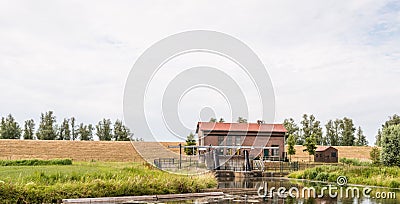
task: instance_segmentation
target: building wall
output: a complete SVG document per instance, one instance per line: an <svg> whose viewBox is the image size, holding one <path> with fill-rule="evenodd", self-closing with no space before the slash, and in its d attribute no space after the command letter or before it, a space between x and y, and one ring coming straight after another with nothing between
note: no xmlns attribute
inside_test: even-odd
<svg viewBox="0 0 400 204"><path fill-rule="evenodd" d="M275 145L279 147L279 153L280 159L283 159L284 155L285 146L284 145L284 133L279 134L275 133L274 132L273 136L246 136L242 135L243 140L242 145L243 146L252 146L261 147L259 146L271 147ZM211 135L206 136L198 143L202 144L204 140L204 146L208 146L210 145L215 146L219 146L218 142L218 138L219 136L209 134ZM262 149L254 149L250 151L250 155L254 156L254 157L264 153ZM234 136L225 136L225 140L226 142L226 137L232 137L232 141L235 141L235 136L239 136L241 135L236 135ZM199 131L199 138L201 138L200 135L203 135L202 131Z"/></svg>
<svg viewBox="0 0 400 204"><path fill-rule="evenodd" d="M314 161L317 162L338 163L338 151L336 149L332 148L329 148L324 151L320 152L316 152L314 156ZM335 152L336 152L336 157L332 157L332 153ZM318 154L318 158L317 156Z"/></svg>

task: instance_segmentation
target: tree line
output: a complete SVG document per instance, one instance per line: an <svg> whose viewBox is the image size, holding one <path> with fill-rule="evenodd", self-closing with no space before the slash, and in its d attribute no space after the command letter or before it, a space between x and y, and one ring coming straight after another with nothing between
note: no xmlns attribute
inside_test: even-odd
<svg viewBox="0 0 400 204"><path fill-rule="evenodd" d="M95 125L90 124L78 123L74 117L68 118L64 118L60 124L57 124L56 116L54 115L53 111L48 111L41 114L38 128L35 132L35 121L31 119L25 121L22 129L11 114L1 118L0 129L0 139L25 139L30 140L34 139L43 140L85 140L89 141L94 139L94 135L98 136L99 140L106 141L128 141L131 137L131 130L121 122L118 118L113 124L110 119L102 119Z"/></svg>
<svg viewBox="0 0 400 204"><path fill-rule="evenodd" d="M283 123L288 132L286 133L287 141L291 140L297 145L306 145L311 143L315 143L315 145L343 146L365 146L369 144L360 126L356 128L352 119L347 117L340 119L330 120L324 125L325 131L323 133L323 128L320 121L316 119L313 114L310 115L304 114L299 124L297 124L293 118L285 119Z"/></svg>

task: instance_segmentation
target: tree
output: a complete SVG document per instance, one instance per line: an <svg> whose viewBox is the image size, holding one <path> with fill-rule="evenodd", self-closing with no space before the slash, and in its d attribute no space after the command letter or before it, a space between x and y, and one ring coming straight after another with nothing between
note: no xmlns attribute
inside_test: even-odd
<svg viewBox="0 0 400 204"><path fill-rule="evenodd" d="M71 139L73 140L77 140L78 137L76 129L75 121L76 121L74 117L72 117L71 120Z"/></svg>
<svg viewBox="0 0 400 204"><path fill-rule="evenodd" d="M247 123L247 119L246 119L242 117L238 117L237 122L240 123Z"/></svg>
<svg viewBox="0 0 400 204"><path fill-rule="evenodd" d="M341 129L343 122L344 121L340 119L336 119L333 124L334 132L335 136L334 136L336 140L330 145L337 146L341 145L341 144L343 140L342 131L343 133L342 127Z"/></svg>
<svg viewBox="0 0 400 204"><path fill-rule="evenodd" d="M306 147L307 148L302 151L308 152L309 156L309 161L311 161L311 155L314 155L317 148L314 134L312 134L312 135L306 138L305 141L304 145L302 145Z"/></svg>
<svg viewBox="0 0 400 204"><path fill-rule="evenodd" d="M91 124L87 125L84 125L83 123L81 123L78 128L77 131L78 138L83 141L86 141L93 140L93 131L94 129Z"/></svg>
<svg viewBox="0 0 400 204"><path fill-rule="evenodd" d="M302 126L301 130L302 132L301 139L303 142L303 146L304 144L306 139L311 136L311 128L309 123L311 122L308 120L308 116L307 114L303 114L303 120L300 122Z"/></svg>
<svg viewBox="0 0 400 204"><path fill-rule="evenodd" d="M370 159L371 159L373 164L375 165L379 165L380 164L380 160L381 152L379 148L375 146L375 148L374 146L370 152Z"/></svg>
<svg viewBox="0 0 400 204"><path fill-rule="evenodd" d="M382 129L388 127L392 125L395 125L400 124L400 116L396 114L393 114L395 115L389 117L389 121L388 119L383 125L382 123ZM381 129L378 129L378 133L376 137L376 142L374 143L378 146L381 146L381 141L382 135L381 135L382 133Z"/></svg>
<svg viewBox="0 0 400 204"><path fill-rule="evenodd" d="M43 140L52 140L56 139L57 133L56 118L53 114L53 111L49 111L44 114L42 112L38 130L36 134L38 139Z"/></svg>
<svg viewBox="0 0 400 204"><path fill-rule="evenodd" d="M70 140L71 138L71 132L70 128L69 121L68 119L64 119L61 125L60 126L58 134L58 138L56 139L61 140ZM75 132L74 133L75 135Z"/></svg>
<svg viewBox="0 0 400 204"><path fill-rule="evenodd" d="M291 155L294 155L296 152L296 148L295 150L294 146L296 143L296 139L294 135L292 134L291 133L288 137L287 143L288 145L288 152L290 159L291 162Z"/></svg>
<svg viewBox="0 0 400 204"><path fill-rule="evenodd" d="M303 141L306 141L307 138L312 136L313 134L316 144L321 145L322 145L324 141L323 142L322 132L322 128L320 125L320 121L316 120L316 118L312 115L309 116L306 114L303 115L303 120L301 121L302 127L302 129L301 129L303 133L302 138Z"/></svg>
<svg viewBox="0 0 400 204"><path fill-rule="evenodd" d="M2 117L0 127L0 139L20 139L22 130L21 129L19 125L11 114L9 114L6 118Z"/></svg>
<svg viewBox="0 0 400 204"><path fill-rule="evenodd" d="M295 144L303 144L303 141L300 140L299 135L299 128L297 124L295 122L293 118L289 118L284 120L283 124L287 131L285 137L286 135L287 140L290 135L293 135L295 142ZM287 142L288 144L288 141Z"/></svg>
<svg viewBox="0 0 400 204"><path fill-rule="evenodd" d="M26 120L24 124L23 137L24 139L29 140L35 139L34 134L35 124L33 119L29 119L31 120Z"/></svg>
<svg viewBox="0 0 400 204"><path fill-rule="evenodd" d="M338 138L336 136L333 124L334 124L332 120L329 120L325 125L326 131L326 133L325 137L327 142L327 145L337 145L337 142Z"/></svg>
<svg viewBox="0 0 400 204"><path fill-rule="evenodd" d="M226 121L222 118L220 118L219 123L224 123Z"/></svg>
<svg viewBox="0 0 400 204"><path fill-rule="evenodd" d="M400 149L398 148L400 145L400 124L396 124L398 125L392 125L383 128L381 142L382 150L381 155L381 159L382 163L386 166L400 166Z"/></svg>
<svg viewBox="0 0 400 204"><path fill-rule="evenodd" d="M213 123L217 122L217 119L212 117L213 118L210 118L209 122L215 122Z"/></svg>
<svg viewBox="0 0 400 204"><path fill-rule="evenodd" d="M357 130L356 137L355 145L358 146L366 146L368 145L368 141L366 140L366 136L364 135L362 130L360 126L359 126Z"/></svg>
<svg viewBox="0 0 400 204"><path fill-rule="evenodd" d="M194 134L191 132L187 137L186 141L186 145L184 146L195 146L196 144L196 142ZM196 154L197 150L196 148L185 148L184 151L186 154L187 155L194 155Z"/></svg>
<svg viewBox="0 0 400 204"><path fill-rule="evenodd" d="M375 145L377 146L381 146L381 138L382 134L381 129L378 129L378 134L376 136L376 140Z"/></svg>
<svg viewBox="0 0 400 204"><path fill-rule="evenodd" d="M122 123L122 121L117 119L115 123L114 124L114 132L113 139L116 141L129 141L130 134L130 130Z"/></svg>
<svg viewBox="0 0 400 204"><path fill-rule="evenodd" d="M344 146L354 146L355 136L355 132L356 128L354 126L352 119L345 117L343 119L343 123L341 124L342 134L342 141L341 145Z"/></svg>
<svg viewBox="0 0 400 204"><path fill-rule="evenodd" d="M103 119L101 122L100 120L97 126L96 124L96 134L99 138L99 140L105 141L109 141L113 138L111 124L111 120L109 119Z"/></svg>

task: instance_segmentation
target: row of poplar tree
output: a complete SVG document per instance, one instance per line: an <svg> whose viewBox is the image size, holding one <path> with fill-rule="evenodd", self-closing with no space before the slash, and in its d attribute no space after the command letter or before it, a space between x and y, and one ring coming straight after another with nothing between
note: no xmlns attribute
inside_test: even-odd
<svg viewBox="0 0 400 204"><path fill-rule="evenodd" d="M101 141L126 141L130 139L131 135L129 128L124 125L122 121L117 119L113 125L110 119L103 119L94 126L91 124L77 123L75 117L68 118L64 118L60 124L57 124L56 117L52 110L41 114L39 125L37 131L35 131L35 123L33 119L25 120L23 129L15 120L14 117L10 114L6 117L1 117L0 132L0 139L28 139L51 140L93 140L95 134Z"/></svg>
<svg viewBox="0 0 400 204"><path fill-rule="evenodd" d="M321 126L321 122L316 119L314 115L310 115L304 114L299 126L294 119L290 118L284 120L284 125L287 130L287 136L290 137L287 141L291 141L297 145L305 145L305 146L309 143L315 143L315 145L345 146L365 146L369 144L360 126L356 128L352 119L345 117L342 119L329 120L325 125L325 130L323 133L323 127Z"/></svg>

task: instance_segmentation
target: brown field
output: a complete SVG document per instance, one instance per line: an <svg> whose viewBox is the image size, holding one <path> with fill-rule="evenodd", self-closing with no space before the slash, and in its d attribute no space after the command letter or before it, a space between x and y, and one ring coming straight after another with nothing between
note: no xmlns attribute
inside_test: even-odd
<svg viewBox="0 0 400 204"><path fill-rule="evenodd" d="M10 159L14 160L21 159L44 159L69 158L78 161L89 161L93 160L98 161L132 161L136 162L143 161L136 151L133 147L130 141L121 141L117 142L109 141L55 141L51 140L47 141L39 140L0 140L0 159Z"/></svg>
<svg viewBox="0 0 400 204"><path fill-rule="evenodd" d="M369 161L370 159L370 152L372 148L371 146L364 146L360 147L352 146L333 146L338 149L338 155L339 159L342 158L354 158L359 159L363 161ZM307 162L309 160L309 156L307 152L303 152L303 149L305 149L305 147L300 145L296 145L295 147L296 151L296 155L292 155L292 160L295 161L303 161ZM313 155L310 160L313 161ZM286 148L287 150L287 145Z"/></svg>
<svg viewBox="0 0 400 204"><path fill-rule="evenodd" d="M134 161L139 162L143 160L132 145L130 141L120 141L116 142L112 141L61 141L23 140L0 140L0 159L34 159L32 158L41 159L70 158L76 161L89 161L93 160L98 161ZM361 147L337 146L339 158L356 158L362 160L369 160L369 153L373 147ZM308 161L308 154L302 151L304 147L296 144L296 154L291 156L293 161ZM185 142L161 142L164 147L175 146ZM171 148L168 149L176 153L179 153L179 148Z"/></svg>

